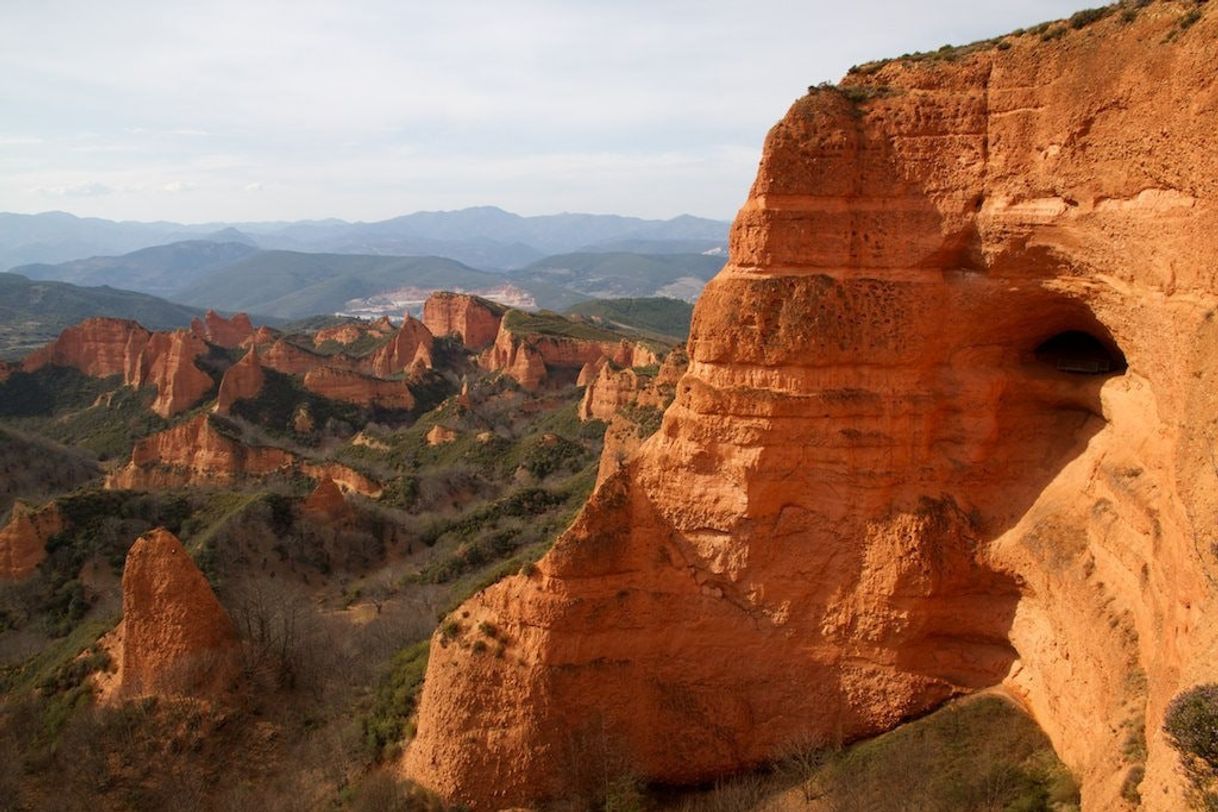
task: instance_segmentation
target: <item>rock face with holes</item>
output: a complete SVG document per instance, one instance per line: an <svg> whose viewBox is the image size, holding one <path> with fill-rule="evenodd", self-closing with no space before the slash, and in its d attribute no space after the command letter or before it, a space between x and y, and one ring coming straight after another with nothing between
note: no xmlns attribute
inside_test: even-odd
<svg viewBox="0 0 1218 812"><path fill-rule="evenodd" d="M1114 15L1048 42L1032 34L949 61L894 62L848 77L848 90L818 89L798 101L768 135L756 182L731 231L731 262L707 287L695 308L688 369L658 431L620 471L602 482L579 518L532 573L510 577L469 600L434 644L406 773L447 797L487 810L569 795L608 766L654 782L692 782L763 763L802 743L873 735L962 692L1003 683L1024 701L1081 781L1086 810L1125 809L1142 765L1126 738L1144 732L1149 747L1140 794L1149 809L1182 809L1181 774L1160 730L1165 705L1178 690L1218 676L1214 527L1218 525L1218 318L1218 82L1218 13L1208 10L1182 33L1178 21L1193 5L1167 2L1144 7L1130 24ZM507 642L504 657L485 656L474 644L485 621Z"/></svg>

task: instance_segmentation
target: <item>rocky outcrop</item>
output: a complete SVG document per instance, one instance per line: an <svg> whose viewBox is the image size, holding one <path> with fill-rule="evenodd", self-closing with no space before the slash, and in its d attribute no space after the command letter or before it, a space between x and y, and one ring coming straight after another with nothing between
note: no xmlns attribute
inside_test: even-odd
<svg viewBox="0 0 1218 812"><path fill-rule="evenodd" d="M346 500L341 489L335 481L327 477L320 480L318 485L301 506L302 513L312 521L333 525L349 521L353 518L353 510Z"/></svg>
<svg viewBox="0 0 1218 812"><path fill-rule="evenodd" d="M260 356L264 366L284 374L302 376L314 369L324 366L345 369L355 369L356 362L341 354L333 355L323 355L304 348L284 338L279 338Z"/></svg>
<svg viewBox="0 0 1218 812"><path fill-rule="evenodd" d="M20 365L4 361L0 361L0 383L1 383L8 379L13 373L22 370Z"/></svg>
<svg viewBox="0 0 1218 812"><path fill-rule="evenodd" d="M152 386L156 388L157 394L150 408L161 417L170 417L186 410L198 403L214 386L213 379L196 365L195 360L208 352L207 344L201 339L185 330L168 333L152 333L140 353L127 383L137 388Z"/></svg>
<svg viewBox="0 0 1218 812"><path fill-rule="evenodd" d="M279 334L271 328L264 326L259 326L246 340L242 342L241 346L245 348L254 347L260 347L272 344L279 338Z"/></svg>
<svg viewBox="0 0 1218 812"><path fill-rule="evenodd" d="M22 364L27 372L49 365L74 368L87 375L101 378L122 375L124 384L135 387L154 386L158 391L152 407L159 416L169 417L195 405L213 386L212 379L195 364L195 360L208 352L207 344L192 333L185 331L152 333L133 321L109 318L92 318L64 330L54 342L28 356Z"/></svg>
<svg viewBox="0 0 1218 812"><path fill-rule="evenodd" d="M106 488L146 490L191 486L228 485L247 477L258 477L291 470L295 462L294 454L277 448L249 446L219 430L209 415L201 414L174 427L136 442L129 463L106 478Z"/></svg>
<svg viewBox="0 0 1218 812"><path fill-rule="evenodd" d="M456 430L436 423L427 433L425 438L428 445L433 447L450 443L456 440L459 436Z"/></svg>
<svg viewBox="0 0 1218 812"><path fill-rule="evenodd" d="M239 643L233 621L217 600L207 581L175 535L164 529L156 529L138 539L128 551L122 579L123 616L113 647L118 651L115 699L128 699L146 696L184 696L210 698L218 697L235 682L240 670Z"/></svg>
<svg viewBox="0 0 1218 812"><path fill-rule="evenodd" d="M506 308L483 298L469 294L439 291L431 294L424 304L422 322L434 336L458 335L466 349L479 351L494 343Z"/></svg>
<svg viewBox="0 0 1218 812"><path fill-rule="evenodd" d="M537 389L556 376L568 384L588 377L606 360L620 367L648 366L658 363L658 355L647 346L622 339L591 339L535 333L514 329L510 319L504 318L493 345L484 350L478 361L484 369L502 372L513 378L525 389Z"/></svg>
<svg viewBox="0 0 1218 812"><path fill-rule="evenodd" d="M13 504L8 522L0 530L0 580L19 580L28 577L46 557L46 541L64 529L63 517L53 502L38 510L20 501Z"/></svg>
<svg viewBox="0 0 1218 812"><path fill-rule="evenodd" d="M27 356L23 363L23 370L31 372L48 365L74 368L87 375L101 378L122 375L125 383L136 376L136 362L152 334L133 320L97 317L88 319L63 331L56 340Z"/></svg>
<svg viewBox="0 0 1218 812"><path fill-rule="evenodd" d="M386 345L380 348L371 355L369 372L377 377L386 378L421 367L432 368L432 352L434 339L432 334L423 323L407 314L400 329Z"/></svg>
<svg viewBox="0 0 1218 812"><path fill-rule="evenodd" d="M219 414L229 414L233 405L239 400L256 398L265 384L265 378L255 345L251 346L243 357L225 372L220 383L215 410Z"/></svg>
<svg viewBox="0 0 1218 812"><path fill-rule="evenodd" d="M619 408L635 402L643 388L641 376L631 368L617 369L608 364L603 364L595 378L587 384L577 412L582 420L598 419L608 421L616 414Z"/></svg>
<svg viewBox="0 0 1218 812"><path fill-rule="evenodd" d="M621 471L601 484L576 522L529 575L512 576L467 601L433 645L407 774L449 798L490 810L566 794L588 764L619 763L642 780L691 782L760 764L802 742L873 735L962 692L1003 683L1023 700L1080 779L1085 810L1127 809L1122 783L1136 784L1138 749L1123 747L1130 734L1145 733L1149 751L1139 792L1147 809L1184 809L1177 758L1160 731L1165 705L1181 688L1218 678L1217 568L1210 536L1218 517L1215 400L1218 288L1218 89L1209 79L1218 51L1218 17L1206 7L1165 2L1046 39L1033 33L950 60L898 61L857 72L846 90L814 89L769 133L755 184L731 231L730 262L696 303L688 369L658 431ZM483 622L507 641L503 657L485 656L473 643ZM1201 19L1185 31L1180 16L1195 7Z"/></svg>
<svg viewBox="0 0 1218 812"><path fill-rule="evenodd" d="M331 480L345 492L350 493L357 493L369 498L376 499L382 495L383 489L379 483L347 466L332 462L310 463L306 462L301 464L300 469L303 474L319 482Z"/></svg>
<svg viewBox="0 0 1218 812"><path fill-rule="evenodd" d="M374 321L347 322L318 330L312 338L316 348L330 342L345 346L350 345L366 337L381 338L394 333L394 328L388 317L382 317Z"/></svg>
<svg viewBox="0 0 1218 812"><path fill-rule="evenodd" d="M389 410L409 410L414 408L415 400L406 383L401 380L386 380L361 374L357 372L329 367L318 367L307 372L303 378L303 384L306 389L325 398L352 403L363 406Z"/></svg>
<svg viewBox="0 0 1218 812"><path fill-rule="evenodd" d="M202 320L192 319L191 332L196 336L218 346L231 349L243 346L254 336L255 330L247 314L237 313L227 320L209 308Z"/></svg>

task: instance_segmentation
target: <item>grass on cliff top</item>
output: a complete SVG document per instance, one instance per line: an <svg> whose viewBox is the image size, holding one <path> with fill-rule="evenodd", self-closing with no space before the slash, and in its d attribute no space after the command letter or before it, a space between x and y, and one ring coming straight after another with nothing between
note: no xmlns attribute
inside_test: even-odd
<svg viewBox="0 0 1218 812"><path fill-rule="evenodd" d="M566 318L559 314L545 310L529 313L517 310L510 310L504 318L504 324L513 333L523 336L535 335L562 338L570 338L594 341L617 341L628 336L589 324L585 322Z"/></svg>
<svg viewBox="0 0 1218 812"><path fill-rule="evenodd" d="M1084 29L1115 14L1122 25L1132 23L1143 9L1151 4L1154 0L1121 0L1112 4L1081 10L1064 19L1043 22L1029 27L1016 29L1006 34L961 45L946 44L935 50L902 54L900 57L880 59L852 66L847 73L851 75L869 75L894 62L924 62L955 61L971 54L992 49L1005 50L1011 47L1011 40L1023 37L1037 37L1042 42L1050 42L1061 38L1070 32ZM1173 34L1185 30L1199 19L1201 13L1195 9L1185 11ZM1194 0L1190 5L1202 5L1205 0ZM1176 38L1170 34L1166 41Z"/></svg>

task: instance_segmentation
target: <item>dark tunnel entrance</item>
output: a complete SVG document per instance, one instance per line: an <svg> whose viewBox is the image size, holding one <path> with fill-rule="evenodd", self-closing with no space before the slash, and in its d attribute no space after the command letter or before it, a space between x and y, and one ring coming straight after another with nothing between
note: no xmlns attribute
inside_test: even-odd
<svg viewBox="0 0 1218 812"><path fill-rule="evenodd" d="M1113 345L1087 332L1079 330L1070 330L1055 334L1038 345L1034 351L1037 360L1062 372L1081 375L1108 375L1123 372L1127 366L1126 360L1120 350Z"/></svg>

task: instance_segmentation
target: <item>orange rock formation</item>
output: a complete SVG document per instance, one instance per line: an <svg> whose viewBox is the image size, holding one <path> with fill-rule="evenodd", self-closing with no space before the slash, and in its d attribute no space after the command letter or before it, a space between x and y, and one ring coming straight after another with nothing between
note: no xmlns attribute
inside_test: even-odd
<svg viewBox="0 0 1218 812"><path fill-rule="evenodd" d="M415 400L406 383L400 380L386 380L365 375L357 372L329 367L317 367L304 374L303 384L306 389L327 398L367 406L397 410L408 410L414 408Z"/></svg>
<svg viewBox="0 0 1218 812"><path fill-rule="evenodd" d="M64 330L55 341L29 355L22 364L25 371L33 371L47 365L70 367L95 378L122 375L124 384L136 387L155 386L158 394L151 408L163 417L169 417L193 406L213 387L212 379L195 365L195 359L208 352L205 341L186 331L159 333L150 332L134 321L109 318L91 318Z"/></svg>
<svg viewBox="0 0 1218 812"><path fill-rule="evenodd" d="M0 580L20 580L31 574L46 557L46 541L64 528L63 517L53 502L37 511L22 502L17 501L13 505L8 523L0 531Z"/></svg>
<svg viewBox="0 0 1218 812"><path fill-rule="evenodd" d="M296 460L291 453L277 448L248 446L220 432L206 414L202 414L169 429L136 442L129 463L106 478L106 488L149 490L197 485L226 485L248 476L257 477L290 469Z"/></svg>
<svg viewBox="0 0 1218 812"><path fill-rule="evenodd" d="M579 756L609 750L639 778L671 782L695 781L762 763L803 740L881 732L957 693L1002 683L1022 698L1081 781L1085 810L1127 809L1119 791L1137 756L1121 751L1129 727L1145 730L1150 753L1140 791L1147 809L1183 809L1178 760L1160 732L1165 704L1182 688L1218 677L1217 570L1211 539L1218 511L1214 393L1218 350L1218 85L1210 81L1218 54L1218 15L1204 6L1167 2L1144 7L1128 25L1117 14L1049 42L1030 34L956 59L888 63L849 77L850 90L814 89L769 133L756 182L732 229L730 263L698 299L689 347L691 363L659 430L623 470L602 483L577 521L530 575L513 576L470 599L454 617L463 631L453 639L436 636L406 771L446 797L488 810L564 795L580 772ZM480 622L491 623L508 642L504 657L486 656L471 644ZM1180 15L1202 8L1201 21L1181 32Z"/></svg>
<svg viewBox="0 0 1218 812"><path fill-rule="evenodd" d="M238 641L234 625L179 540L166 529L156 529L138 539L127 553L122 582L123 616L118 634L119 662L116 697L124 699L152 695L214 696L232 685L240 669Z"/></svg>
<svg viewBox="0 0 1218 812"><path fill-rule="evenodd" d="M465 348L477 351L481 350L495 342L505 308L483 298L468 294L439 291L431 294L424 304L422 322L434 336L459 335Z"/></svg>
<svg viewBox="0 0 1218 812"><path fill-rule="evenodd" d="M126 382L135 387L154 386L158 393L150 408L162 417L170 417L188 409L200 401L213 387L213 380L195 364L195 359L208 352L207 345L203 340L185 330L168 333L158 332L151 335L137 358L132 374Z"/></svg>
<svg viewBox="0 0 1218 812"><path fill-rule="evenodd" d="M537 389L549 380L553 373L561 371L568 382L585 378L605 359L621 367L645 366L657 363L658 357L655 352L640 344L624 340L612 341L600 341L561 336L522 334L515 333L505 321L501 325L493 345L484 350L479 358L480 365L489 370L502 372L512 377L525 389Z"/></svg>
<svg viewBox="0 0 1218 812"><path fill-rule="evenodd" d="M372 356L369 372L375 376L383 378L411 370L420 365L427 368L432 367L432 351L434 339L432 334L423 323L407 314L401 327L390 342L376 351Z"/></svg>
<svg viewBox="0 0 1218 812"><path fill-rule="evenodd" d="M303 513L312 520L332 524L340 523L351 519L353 515L352 509L346 500L341 489L334 480L327 477L321 480L315 489L302 504L301 508Z"/></svg>
<svg viewBox="0 0 1218 812"><path fill-rule="evenodd" d="M216 345L230 349L242 346L254 335L254 328L247 314L237 313L227 320L209 308L202 320L192 319L191 332L198 337Z"/></svg>
<svg viewBox="0 0 1218 812"><path fill-rule="evenodd" d="M225 372L219 387L215 411L220 414L228 414L236 400L255 398L261 391L266 380L258 356L256 346L251 345L245 355Z"/></svg>
<svg viewBox="0 0 1218 812"><path fill-rule="evenodd" d="M448 427L437 424L430 429L426 435L426 441L429 446L433 446L443 445L455 441L458 437L458 433L454 430Z"/></svg>

